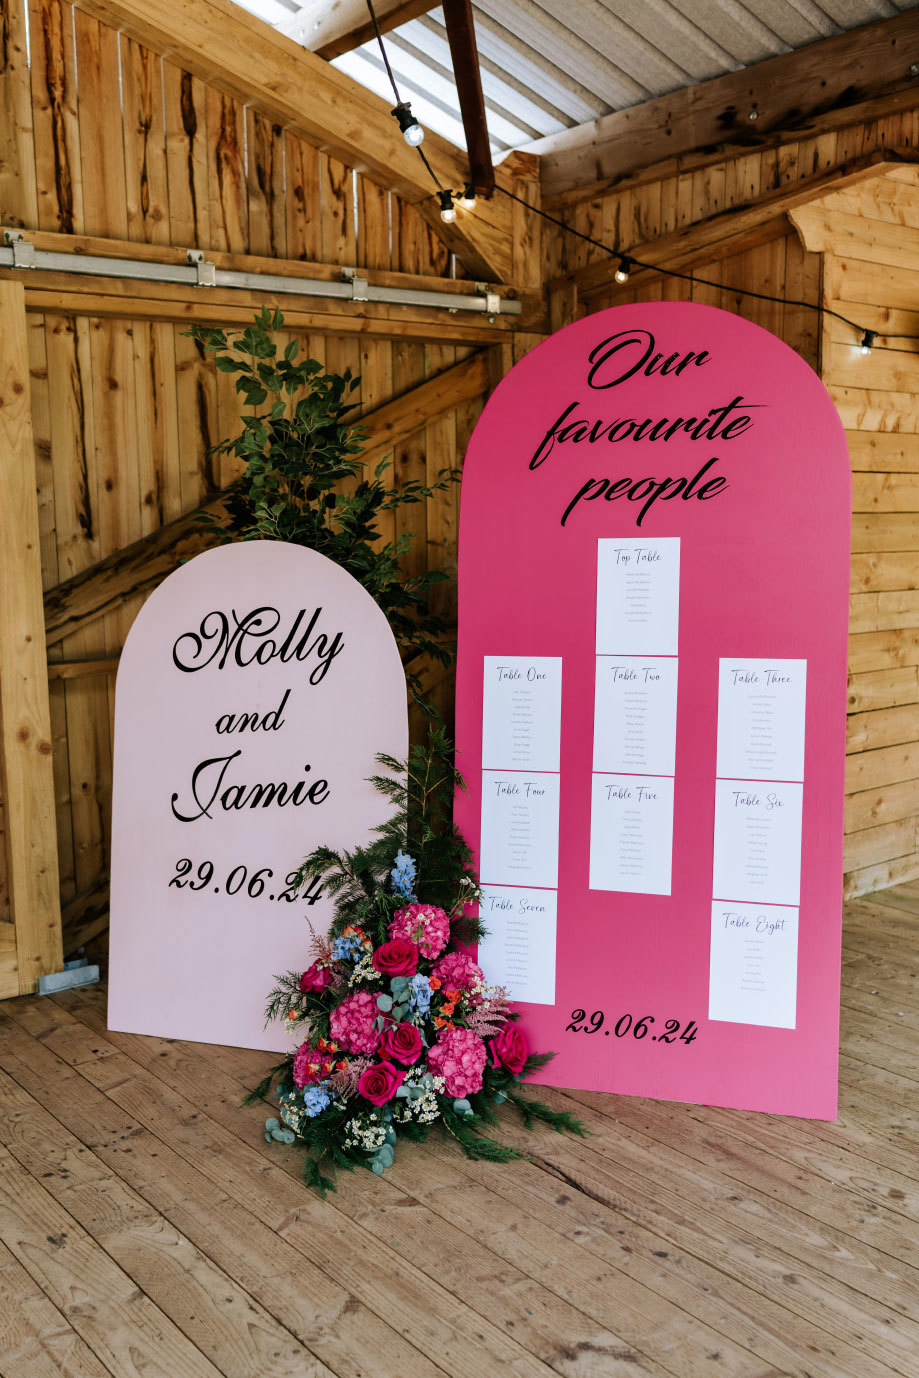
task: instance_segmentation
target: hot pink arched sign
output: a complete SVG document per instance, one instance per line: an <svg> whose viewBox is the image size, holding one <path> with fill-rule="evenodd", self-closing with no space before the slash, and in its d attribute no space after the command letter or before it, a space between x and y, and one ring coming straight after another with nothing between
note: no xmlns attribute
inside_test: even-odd
<svg viewBox="0 0 919 1378"><path fill-rule="evenodd" d="M283 1051L290 1044L280 1023L264 1028L264 1005L275 975L307 965L312 928L324 934L332 919L332 903L317 887L296 891L293 874L306 854L321 843L352 850L386 817L386 804L369 783L379 752L405 759L408 733L405 680L396 644L385 616L369 594L344 569L314 551L280 542L253 541L222 546L198 556L170 576L150 597L134 623L122 653L117 680L113 812L109 1026L116 1030Z"/></svg>
<svg viewBox="0 0 919 1378"><path fill-rule="evenodd" d="M489 978L509 987L534 1046L558 1051L544 1079L561 1085L826 1118L836 1115L850 480L845 435L828 394L808 365L776 337L733 314L690 303L650 303L602 311L561 330L516 365L488 403L467 451L462 489L459 566L458 763L470 789L459 805L459 822L478 854L487 937L479 952Z"/></svg>

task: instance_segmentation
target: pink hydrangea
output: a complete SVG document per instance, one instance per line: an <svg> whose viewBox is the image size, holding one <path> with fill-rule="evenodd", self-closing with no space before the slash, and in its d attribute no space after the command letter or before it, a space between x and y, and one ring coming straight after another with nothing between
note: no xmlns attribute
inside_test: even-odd
<svg viewBox="0 0 919 1378"><path fill-rule="evenodd" d="M324 1051L305 1041L297 1051L294 1058L292 1073L296 1085L301 1088L324 1079L330 1074L334 1066L334 1056L328 1051Z"/></svg>
<svg viewBox="0 0 919 1378"><path fill-rule="evenodd" d="M481 1089L486 1058L486 1049L481 1039L469 1029L463 1028L443 1029L434 1046L430 1049L427 1059L427 1070L444 1078L446 1093L457 1098L465 1098Z"/></svg>
<svg viewBox="0 0 919 1378"><path fill-rule="evenodd" d="M375 1022L379 1012L375 994L367 990L358 990L347 997L332 1011L330 1022L331 1039L347 1051L354 1053L374 1053L379 1041L379 1034L375 1027Z"/></svg>
<svg viewBox="0 0 919 1378"><path fill-rule="evenodd" d="M467 952L455 951L444 955L432 968L432 975L440 980L444 989L456 989L469 991L475 982L484 982L482 970Z"/></svg>
<svg viewBox="0 0 919 1378"><path fill-rule="evenodd" d="M391 939L408 939L418 945L423 956L430 961L442 953L449 939L450 921L445 911L440 907L415 903L396 911L390 926L389 933Z"/></svg>
<svg viewBox="0 0 919 1378"><path fill-rule="evenodd" d="M296 1085L301 1088L316 1080L315 1060L317 1055L307 1042L304 1042L296 1052L293 1065L293 1078ZM310 1066L311 1060L315 1066Z"/></svg>

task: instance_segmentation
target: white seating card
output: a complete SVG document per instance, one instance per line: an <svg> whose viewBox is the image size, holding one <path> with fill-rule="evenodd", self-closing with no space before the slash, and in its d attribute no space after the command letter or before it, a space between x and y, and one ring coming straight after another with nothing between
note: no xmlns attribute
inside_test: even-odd
<svg viewBox="0 0 919 1378"><path fill-rule="evenodd" d="M596 643L596 655L677 656L678 646L680 537L649 538L598 539L598 560Z"/></svg>
<svg viewBox="0 0 919 1378"><path fill-rule="evenodd" d="M803 781L804 775L806 660L722 659L719 664L717 777L722 778Z"/></svg>
<svg viewBox="0 0 919 1378"><path fill-rule="evenodd" d="M712 906L709 1019L792 1029L796 1024L798 922L798 908L715 901Z"/></svg>
<svg viewBox="0 0 919 1378"><path fill-rule="evenodd" d="M799 905L803 785L795 783L763 783L758 781L718 780L716 786L713 891L715 898L789 905Z"/></svg>
<svg viewBox="0 0 919 1378"><path fill-rule="evenodd" d="M626 657L597 657L596 670L593 771L673 776L675 768L675 754L678 663L676 658Z"/></svg>
<svg viewBox="0 0 919 1378"><path fill-rule="evenodd" d="M483 727L482 767L503 770L558 771L560 762L560 738L562 657L485 656L484 661Z"/></svg>
<svg viewBox="0 0 919 1378"><path fill-rule="evenodd" d="M479 944L478 959L491 982L506 989L511 999L530 1003L553 1005L555 1001L557 891L485 886L478 912L488 934Z"/></svg>
<svg viewBox="0 0 919 1378"><path fill-rule="evenodd" d="M674 783L671 778L627 775L593 774L592 782L589 889L667 895L671 894L672 836Z"/></svg>
<svg viewBox="0 0 919 1378"><path fill-rule="evenodd" d="M480 871L482 883L556 888L558 874L559 775L536 772L482 771L482 813Z"/></svg>

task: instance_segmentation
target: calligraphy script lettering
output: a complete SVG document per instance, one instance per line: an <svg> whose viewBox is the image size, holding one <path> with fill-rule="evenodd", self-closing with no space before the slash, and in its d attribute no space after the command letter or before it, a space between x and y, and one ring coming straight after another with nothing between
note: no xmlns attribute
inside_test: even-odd
<svg viewBox="0 0 919 1378"><path fill-rule="evenodd" d="M226 780L230 766L242 754L240 749L226 755L207 759L199 763L193 771L190 784L190 793L195 809L189 812L181 812L177 805L181 801L183 810L191 807L180 799L178 792L172 795L171 806L174 817L183 822L193 822L203 817L214 818L211 809L216 806L224 810L291 805L298 807L306 803L321 805L330 794L327 780L298 781L294 786L287 782L231 783ZM303 768L306 773L312 769L307 763Z"/></svg>
<svg viewBox="0 0 919 1378"><path fill-rule="evenodd" d="M595 418L586 413L580 400L571 401L547 430L528 463L532 472L543 465L558 445L617 444L627 441L667 444L676 437L705 442L729 442L743 434L755 423L751 413L763 404L749 402L740 394L691 416L627 416ZM622 499L640 504L635 520L638 527L658 501L707 501L719 495L729 485L725 475L710 473L721 460L717 454L704 461L693 475L590 477L581 484L559 518L563 527L581 503ZM712 360L707 350L664 353L656 347L655 337L649 330L623 330L598 343L589 353L586 385L594 391L607 391L628 381L657 375L678 377L690 368L701 368Z"/></svg>
<svg viewBox="0 0 919 1378"><path fill-rule="evenodd" d="M204 616L197 631L185 631L174 642L172 656L175 667L186 673L193 673L213 665L220 671L230 662L243 669L254 663L263 666L277 657L282 663L316 661L308 677L310 684L318 686L345 645L340 631L331 636L316 629L323 611L321 607L314 610L305 626L306 610L300 609L283 638L275 636L281 622L281 613L275 608L267 605L255 608L241 617L233 610L229 619L223 611L214 610Z"/></svg>

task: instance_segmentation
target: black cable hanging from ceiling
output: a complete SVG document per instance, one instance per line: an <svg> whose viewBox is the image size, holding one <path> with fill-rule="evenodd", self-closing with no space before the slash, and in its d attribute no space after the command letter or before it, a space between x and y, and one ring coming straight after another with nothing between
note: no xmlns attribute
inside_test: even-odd
<svg viewBox="0 0 919 1378"><path fill-rule="evenodd" d="M725 288L723 284L659 264L650 264L578 230L564 221L539 207L535 207L506 187L496 183L497 189L524 207L562 230L620 261L614 277L619 285L628 282L632 268L645 269L666 276L757 300L808 310L841 321L860 335L859 344L863 354L870 354L880 334L887 340L919 341L919 334L892 334L870 329L821 303L788 298L739 287ZM366 0L380 51L396 100L396 106L391 113L399 123L407 142L416 148L435 186L443 220L449 224L456 219L453 190L444 188L420 145L424 136L423 131L411 113L410 103L402 101L388 57L372 0ZM420 137L408 137L411 128L420 130Z"/></svg>

